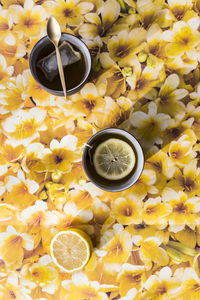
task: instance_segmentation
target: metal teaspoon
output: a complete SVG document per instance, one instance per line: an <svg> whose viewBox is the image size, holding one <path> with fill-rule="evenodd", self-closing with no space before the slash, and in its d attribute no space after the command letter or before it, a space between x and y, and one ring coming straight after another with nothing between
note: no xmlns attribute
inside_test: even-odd
<svg viewBox="0 0 200 300"><path fill-rule="evenodd" d="M54 45L56 50L56 54L58 66L59 73L65 98L67 98L66 88L64 70L63 72L63 67L61 58L58 46L60 38L61 38L61 30L59 25L56 19L52 16L48 19L47 26L47 35L48 37Z"/></svg>

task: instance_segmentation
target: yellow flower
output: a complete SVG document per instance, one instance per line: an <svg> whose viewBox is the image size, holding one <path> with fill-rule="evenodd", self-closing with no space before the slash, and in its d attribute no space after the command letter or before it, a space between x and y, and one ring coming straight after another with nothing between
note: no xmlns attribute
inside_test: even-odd
<svg viewBox="0 0 200 300"><path fill-rule="evenodd" d="M106 89L106 84L100 84L95 86L93 83L87 83L82 89L80 93L75 95L71 97L72 101L72 105L70 107L71 111L78 115L85 116L87 121L93 123L97 126L101 128L108 127L116 123L120 116L120 111L119 107L111 97L104 96Z"/></svg>
<svg viewBox="0 0 200 300"><path fill-rule="evenodd" d="M96 86L92 83L88 83L81 89L80 94L76 94L72 96L71 95L72 104L70 108L73 111L82 115L88 117L88 121L92 121L92 116L96 109L97 109L97 111L105 105L105 101L103 97L101 96L105 96L106 88L105 84L101 85L101 84ZM95 118L94 116L93 119Z"/></svg>
<svg viewBox="0 0 200 300"><path fill-rule="evenodd" d="M165 250L161 247L160 246L162 242L159 238L155 237L151 237L144 239L140 236L133 236L132 238L135 245L140 246L140 250L139 248L141 258L144 263L147 270L150 270L153 262L157 264L159 266L164 266L168 264L169 260L169 258Z"/></svg>
<svg viewBox="0 0 200 300"><path fill-rule="evenodd" d="M179 21L185 18L186 17L188 11L189 13L193 5L192 0L184 0L186 1L178 0L169 0L167 1L171 11L177 20Z"/></svg>
<svg viewBox="0 0 200 300"><path fill-rule="evenodd" d="M141 216L142 206L142 202L138 201L138 199L133 197L132 195L128 195L125 197L120 197L114 200L111 205L111 216L113 216L120 224L125 225L134 224L138 224L142 221Z"/></svg>
<svg viewBox="0 0 200 300"><path fill-rule="evenodd" d="M156 174L154 170L148 169L144 169L140 177L136 183L130 189L134 196L139 200L143 200L149 192L149 194L155 194L159 191L157 189L153 184L157 183L156 182Z"/></svg>
<svg viewBox="0 0 200 300"><path fill-rule="evenodd" d="M5 89L6 87L6 85L7 81L11 75L12 75L14 70L13 66L8 66L7 68L7 63L5 58L1 53L0 55L0 71L1 69L0 74L0 90Z"/></svg>
<svg viewBox="0 0 200 300"><path fill-rule="evenodd" d="M193 99L198 99L200 96L200 84L198 83L195 88L195 89L196 90L191 93L190 94L190 98Z"/></svg>
<svg viewBox="0 0 200 300"><path fill-rule="evenodd" d="M33 140L39 137L39 131L41 131L46 130L46 126L43 122L46 116L46 111L39 108L33 108L28 111L24 110L17 110L16 113L6 119L2 124L3 129L6 135L9 136L10 141L14 147L22 144L25 146L29 146L27 145Z"/></svg>
<svg viewBox="0 0 200 300"><path fill-rule="evenodd" d="M130 115L130 121L134 128L133 132L136 136L141 141L143 146L148 147L154 143L161 144L162 144L162 138L160 137L163 131L167 129L170 124L171 120L169 115L162 113L157 113L157 107L155 103L154 102L150 102L148 106L148 114L142 111L138 111L134 112Z"/></svg>
<svg viewBox="0 0 200 300"><path fill-rule="evenodd" d="M96 133L96 129L94 125L91 124L87 121L86 121L81 117L77 119L77 123L74 131L73 132L73 133L78 139L77 147L82 147L89 139L92 135Z"/></svg>
<svg viewBox="0 0 200 300"><path fill-rule="evenodd" d="M198 14L200 11L200 5L199 0L194 0L194 9Z"/></svg>
<svg viewBox="0 0 200 300"><path fill-rule="evenodd" d="M1 204L0 205L0 222L1 226L9 225L14 224L18 225L19 222L17 217L18 215L18 210L15 206L4 203L3 203Z"/></svg>
<svg viewBox="0 0 200 300"><path fill-rule="evenodd" d="M187 127L191 127L191 129L195 134L198 139L200 136L200 120L199 118L200 114L200 110L196 103L193 103L197 101L195 99L194 102L192 101L188 103L187 108L187 112L190 116ZM197 95L194 96L198 98L198 94ZM197 89L197 94L198 92L198 90Z"/></svg>
<svg viewBox="0 0 200 300"><path fill-rule="evenodd" d="M120 298L120 300L131 300L142 299L140 298L141 294L140 292L139 294L135 288L131 288L124 297Z"/></svg>
<svg viewBox="0 0 200 300"><path fill-rule="evenodd" d="M71 202L67 202L64 206L64 213L65 213L63 221L63 226L67 226L66 227L70 225L83 223L87 223L92 220L93 216L91 209L78 209L77 205L75 203ZM60 223L60 227L62 224L62 220ZM71 224L70 223L71 221Z"/></svg>
<svg viewBox="0 0 200 300"><path fill-rule="evenodd" d="M182 189L189 197L192 197L199 194L200 185L199 184L199 176L200 170L197 166L197 161L193 159L190 163L189 163L182 169L177 169L175 174L174 175L174 179L173 177L167 185L177 191Z"/></svg>
<svg viewBox="0 0 200 300"><path fill-rule="evenodd" d="M133 236L140 236L144 239L146 239L153 236L159 238L159 240L161 240L163 244L167 244L169 240L169 233L168 228L163 228L163 226L151 225L149 226L143 223L144 224L132 225L131 225L127 227L127 231Z"/></svg>
<svg viewBox="0 0 200 300"><path fill-rule="evenodd" d="M192 229L187 226L185 226L184 230L179 231L176 233L171 233L172 238L175 240L177 240L183 244L190 248L195 248L196 244L198 240L198 225L195 233Z"/></svg>
<svg viewBox="0 0 200 300"><path fill-rule="evenodd" d="M170 11L166 9L162 9L164 2L163 0L138 0L137 3L137 10L139 14L142 24L145 29L149 27L152 23L157 23L163 28L169 27L171 24L173 19L172 16L173 16L170 12Z"/></svg>
<svg viewBox="0 0 200 300"><path fill-rule="evenodd" d="M102 73L102 75L100 75L98 81L105 81L105 79L107 83L106 94L107 95L117 99L122 94L126 91L126 79L123 74L121 69L117 65L113 65L112 63L108 65L108 70ZM107 55L105 56L103 56L103 52L101 56L100 57L101 63L107 70L108 59Z"/></svg>
<svg viewBox="0 0 200 300"><path fill-rule="evenodd" d="M56 291L58 288L59 281L58 280L58 276L59 276L58 272L53 265L52 259L49 255L45 255L41 257L40 257L38 261L38 262L33 263L31 262L26 264L22 267L21 274L23 276L24 282L24 286L29 287L32 289L38 286L42 287L42 291L46 292L49 294L53 295Z"/></svg>
<svg viewBox="0 0 200 300"><path fill-rule="evenodd" d="M20 208L24 208L32 204L37 198L34 194L37 190L38 190L39 186L34 180L26 179L25 178L24 173L20 170L19 169L17 176L18 177L12 176L8 176L6 186L7 192L5 196L6 203L8 203L15 206Z"/></svg>
<svg viewBox="0 0 200 300"><path fill-rule="evenodd" d="M180 287L180 279L172 277L172 272L170 268L168 267L164 267L155 275L151 275L144 284L144 288L148 291L145 292L146 299L150 299L163 300L171 299L177 295L176 293L179 291Z"/></svg>
<svg viewBox="0 0 200 300"><path fill-rule="evenodd" d="M93 3L89 2L81 2L78 0L65 1L63 0L57 0L55 1L47 1L44 5L47 12L47 13L52 14L59 20L60 25L62 29L66 28L66 24L68 26L76 26L80 25L83 21L83 18L85 14L86 14L93 9Z"/></svg>
<svg viewBox="0 0 200 300"><path fill-rule="evenodd" d="M129 111L129 110L132 106L132 101L127 97L122 96L117 99L117 104L120 106L121 110L127 112L125 111Z"/></svg>
<svg viewBox="0 0 200 300"><path fill-rule="evenodd" d="M33 241L31 236L25 233L18 233L12 226L8 226L6 232L1 232L0 235L0 256L8 267L13 268L15 268L21 266L24 256L24 249L29 250L29 251L33 249Z"/></svg>
<svg viewBox="0 0 200 300"><path fill-rule="evenodd" d="M76 300L74 299L81 300L87 299L96 300L106 300L107 298L106 294L102 291L101 290L101 285L96 281L89 281L87 277L83 272L79 271L80 272L75 272L72 276L72 280L66 280L62 281L62 286L64 289L62 292L62 299L65 300Z"/></svg>
<svg viewBox="0 0 200 300"><path fill-rule="evenodd" d="M149 49L148 48L149 52L150 53L156 57L162 59L164 59L165 55L165 51L164 49L167 42L165 41L163 41L162 35L162 31L160 27L157 23L155 23L151 25L147 32L147 41Z"/></svg>
<svg viewBox="0 0 200 300"><path fill-rule="evenodd" d="M86 23L80 26L79 33L84 39L94 39L94 38L99 36L103 36L106 32L113 24L117 19L119 17L120 11L120 6L118 2L114 0L109 0L101 4L100 16L96 13L92 12L85 15Z"/></svg>
<svg viewBox="0 0 200 300"><path fill-rule="evenodd" d="M3 195L5 191L5 187L3 182L0 182L0 196L2 196Z"/></svg>
<svg viewBox="0 0 200 300"><path fill-rule="evenodd" d="M45 122L47 130L43 131L40 132L40 143L44 144L45 145L49 145L53 137L54 137L60 140L62 139L62 137L69 133L72 133L74 129L75 125L74 123L74 119L70 118L71 114L72 113L66 115L65 117L64 110L63 108L61 112L61 109L57 106L58 107L52 106L48 106L48 113L46 116ZM60 105L59 101L58 101L57 105Z"/></svg>
<svg viewBox="0 0 200 300"><path fill-rule="evenodd" d="M72 169L70 173L70 176L68 176L69 174L67 173L63 174L61 178L60 182L66 186L66 188L69 188L69 186L73 186L73 185L78 183L78 182L84 178L86 178L85 171L84 173L82 162L78 162L73 164Z"/></svg>
<svg viewBox="0 0 200 300"><path fill-rule="evenodd" d="M30 206L22 211L20 214L21 219L22 219L27 226L27 233L31 236L32 236L34 243L34 249L38 246L41 240L43 227L47 226L47 224L53 225L58 223L58 217L51 211L47 211L48 207L47 208L47 203L43 202L44 201L37 200L33 206Z"/></svg>
<svg viewBox="0 0 200 300"><path fill-rule="evenodd" d="M71 201L75 203L78 209L85 209L91 206L93 199L91 195L87 190L82 190L77 188L73 190L71 190L68 194L68 201Z"/></svg>
<svg viewBox="0 0 200 300"><path fill-rule="evenodd" d="M50 300L59 299L60 295L59 291L57 290L53 295L43 291L42 288L43 287L37 286L36 287L32 289L30 294L31 298L31 300L33 299L37 299L44 298L46 300Z"/></svg>
<svg viewBox="0 0 200 300"><path fill-rule="evenodd" d="M0 290L0 300L11 300L15 299L20 300L31 300L30 296L28 295L30 291L27 289L28 290L24 290L23 286L20 283L20 278L17 272L12 272L6 277L2 280L1 279Z"/></svg>
<svg viewBox="0 0 200 300"><path fill-rule="evenodd" d="M22 166L23 170L27 173L38 172L42 172L46 171L46 167L43 161L44 151L44 145L40 143L31 143L26 149L26 154L23 159L22 162Z"/></svg>
<svg viewBox="0 0 200 300"><path fill-rule="evenodd" d="M199 26L199 19L197 18L193 18L187 22L181 21L174 23L173 30L171 31L165 31L164 34L164 39L169 42L170 42L166 47L166 52L167 56L175 57L179 55L183 55L185 52L189 52L194 49L196 45L197 46L199 42L200 34L197 30Z"/></svg>
<svg viewBox="0 0 200 300"><path fill-rule="evenodd" d="M198 253L194 258L192 267L193 267L199 278L200 274L200 254ZM195 247L196 246L192 247L195 248Z"/></svg>
<svg viewBox="0 0 200 300"><path fill-rule="evenodd" d="M67 200L67 190L63 184L59 184L51 182L50 182L46 184L47 192L49 198L48 201L50 203L58 210L62 210L63 208L63 206Z"/></svg>
<svg viewBox="0 0 200 300"><path fill-rule="evenodd" d="M13 111L20 108L23 108L24 104L25 97L24 94L24 86L22 78L22 75L18 75L17 77L12 77L8 83L7 82L7 87L6 92L4 91L0 92L0 98L1 96L0 105L1 105L0 110L4 113L12 112Z"/></svg>
<svg viewBox="0 0 200 300"><path fill-rule="evenodd" d="M194 141L190 141L192 140L186 135L182 135L177 141L173 141L170 143L169 150L169 155L171 158L175 163L176 164L180 166L184 166L188 164L196 157L196 153L192 148L194 144Z"/></svg>
<svg viewBox="0 0 200 300"><path fill-rule="evenodd" d="M0 13L0 39L1 39L7 36L9 32L12 27L13 23L12 18L8 11L9 10L3 9L1 6Z"/></svg>
<svg viewBox="0 0 200 300"><path fill-rule="evenodd" d="M6 60L8 65L15 65L13 64L17 61L16 60L22 57L26 54L26 48L24 43L22 39L19 39L17 35L10 32L5 38L1 40L0 47L0 53L4 56Z"/></svg>
<svg viewBox="0 0 200 300"><path fill-rule="evenodd" d="M121 264L126 262L130 254L130 252L132 248L132 243L130 234L125 230L124 231L122 226L118 224L117 224L113 226L113 230L107 230L101 238L100 243L100 249L106 251L107 254L103 257L104 264L105 262L108 266L111 264Z"/></svg>
<svg viewBox="0 0 200 300"><path fill-rule="evenodd" d="M179 268L175 271L174 276L176 278L179 280L181 279L182 282L180 290L174 297L173 299L188 300L197 300L199 299L200 291L200 281L198 276L193 268L188 268L190 267L186 268Z"/></svg>
<svg viewBox="0 0 200 300"><path fill-rule="evenodd" d="M161 202L161 197L158 197L154 198L150 198L145 202L143 211L142 212L142 218L146 224L151 225L155 224L158 225L167 226L168 222L168 217L172 210L172 208L169 204Z"/></svg>
<svg viewBox="0 0 200 300"><path fill-rule="evenodd" d="M184 192L180 191L178 193L173 190L174 189L169 188L165 188L162 195L163 199L163 201L170 204L172 208L172 211L168 218L169 218L169 222L170 228L171 231L176 233L177 232L184 229L185 225L189 226L193 231L195 228L195 226L199 224L200 219L198 215L200 211L200 198L198 197L193 197L188 199L187 195Z"/></svg>
<svg viewBox="0 0 200 300"><path fill-rule="evenodd" d="M26 97L32 97L34 101L37 105L44 106L52 105L52 102L51 102L55 97L51 95L42 88L35 80L32 76L30 72L30 70L25 70L23 73L23 77L25 88L25 89L24 93Z"/></svg>
<svg viewBox="0 0 200 300"><path fill-rule="evenodd" d="M3 156L5 155L0 154L0 176L1 176L7 173L10 163L9 165L9 161L7 161L7 159Z"/></svg>
<svg viewBox="0 0 200 300"><path fill-rule="evenodd" d="M24 0L2 0L3 7L6 8L10 8L8 7L12 5L15 4L23 6L24 4Z"/></svg>
<svg viewBox="0 0 200 300"><path fill-rule="evenodd" d="M106 268L106 265L102 262L102 258L105 254L105 251L94 249L92 256L90 259L90 260L86 266L84 271L90 281L98 281L99 283L100 284L104 286L104 290L107 288L111 287L112 284L117 282L117 272L113 273L111 269ZM115 285L115 289L110 289L111 292L113 290L117 292L119 291L119 287Z"/></svg>
<svg viewBox="0 0 200 300"><path fill-rule="evenodd" d="M160 150L149 158L147 162L147 166L148 164L152 170L153 169L156 172L157 176L157 182L156 187L159 188L162 186L166 184L166 180L172 178L172 175L173 177L175 171L175 167L174 164L172 160L166 153L161 150Z"/></svg>
<svg viewBox="0 0 200 300"><path fill-rule="evenodd" d="M44 26L46 21L46 12L44 8L42 6L38 5L34 5L34 2L31 0L25 0L23 8L21 5L12 5L9 7L9 11L11 14L13 18L14 23L16 24L14 28L15 32L19 33L21 37L22 36L24 35L28 37L38 37L43 33L42 30L44 30Z"/></svg>
<svg viewBox="0 0 200 300"><path fill-rule="evenodd" d="M114 36L110 39L109 38L108 43L107 45L110 56L113 60L119 62L120 66L123 66L128 65L132 63L132 59L134 56L134 54L142 50L144 46L144 42L146 35L146 31L142 28L136 28L134 29L133 29L129 32L126 30L121 31L118 35Z"/></svg>
<svg viewBox="0 0 200 300"><path fill-rule="evenodd" d="M55 139L52 140L50 144L50 149L45 148L44 153L44 162L46 166L49 171L56 171L58 170L64 173L69 172L71 171L72 167L72 163L80 159L76 152L76 149L77 139L75 136L71 135L66 135L61 139L60 143Z"/></svg>
<svg viewBox="0 0 200 300"><path fill-rule="evenodd" d="M126 263L122 266L121 270L118 275L117 279L119 283L119 286L120 296L125 296L127 293L131 288L135 288L138 290L140 289L144 282L145 278L145 270L144 266L135 266L131 264L127 263Z"/></svg>
<svg viewBox="0 0 200 300"><path fill-rule="evenodd" d="M110 210L109 206L104 203L96 197L93 202L92 206L92 210L94 217L95 221L99 224L104 224L105 220L109 218L110 214Z"/></svg>
<svg viewBox="0 0 200 300"><path fill-rule="evenodd" d="M172 116L177 118L180 114L180 118L184 116L185 112L185 107L184 103L179 100L183 99L186 95L187 97L188 91L185 89L178 89L179 82L180 82L179 78L177 74L170 74L172 75L168 76L163 85L161 86L159 94L158 99L156 99L156 103L158 104L158 112L166 113Z"/></svg>
<svg viewBox="0 0 200 300"><path fill-rule="evenodd" d="M25 55L24 57L20 57L19 59L17 58L13 64L14 70L14 74L12 75L16 76L23 73L23 71L27 69L28 67L29 69L29 60L25 58L27 57ZM26 99L29 100L30 105L32 103L30 99Z"/></svg>
<svg viewBox="0 0 200 300"><path fill-rule="evenodd" d="M165 67L168 72L172 73L177 72L181 75L189 74L193 70L195 70L198 64L198 50L191 50L191 51L186 53L181 56L172 57L168 56L169 57L165 57Z"/></svg>

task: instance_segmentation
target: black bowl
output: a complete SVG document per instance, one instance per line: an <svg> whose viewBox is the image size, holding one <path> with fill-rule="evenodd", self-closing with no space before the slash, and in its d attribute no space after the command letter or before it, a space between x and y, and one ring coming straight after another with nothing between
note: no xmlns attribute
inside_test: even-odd
<svg viewBox="0 0 200 300"><path fill-rule="evenodd" d="M46 35L42 38L36 43L31 52L29 62L30 68L32 75L34 78L42 88L51 94L58 96L64 96L63 90L59 90L51 89L46 86L42 83L38 77L36 70L36 66L38 59L38 58L42 50L43 52L46 47L53 49L54 49L54 47L52 43ZM78 85L73 88L69 90L67 90L67 95L70 95L75 93L80 90L87 80L91 70L91 56L88 48L83 41L75 36L72 35L67 33L62 33L60 42L64 41L68 41L68 42L76 47L83 55L85 62L86 68L84 76L82 80Z"/></svg>
<svg viewBox="0 0 200 300"><path fill-rule="evenodd" d="M135 138L135 137L126 131L121 129L115 128L109 128L100 131L93 135L90 139L85 146L82 157L83 165L84 170L88 178L98 187L104 190L112 192L118 192L127 189L133 185L139 178L143 170L144 166L144 156L143 151L139 143ZM111 180L105 179L98 175L95 170L92 157L95 150L98 145L104 141L110 138L118 138L123 140L128 143L134 150L136 157L136 164L134 168L129 175L124 178L120 180Z"/></svg>

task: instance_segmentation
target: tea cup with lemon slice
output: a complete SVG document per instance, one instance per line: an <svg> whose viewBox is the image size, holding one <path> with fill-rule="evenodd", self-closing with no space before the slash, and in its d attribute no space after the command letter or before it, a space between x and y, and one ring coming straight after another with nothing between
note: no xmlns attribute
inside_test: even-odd
<svg viewBox="0 0 200 300"><path fill-rule="evenodd" d="M144 165L144 155L141 146L134 136L124 130L116 128L110 128L99 131L91 137L85 146L83 153L83 166L87 176L95 185L104 190L109 191L116 192L124 190L132 186L139 178L142 172Z"/></svg>

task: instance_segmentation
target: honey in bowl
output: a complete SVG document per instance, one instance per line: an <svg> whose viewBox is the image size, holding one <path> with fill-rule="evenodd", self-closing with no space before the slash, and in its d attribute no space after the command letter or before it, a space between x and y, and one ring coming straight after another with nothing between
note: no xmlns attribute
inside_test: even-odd
<svg viewBox="0 0 200 300"><path fill-rule="evenodd" d="M59 48L63 64L65 77L66 87L67 90L70 90L79 85L83 79L86 71L86 65L84 57L77 47L69 42L64 41L59 43ZM57 91L62 91L62 87L61 83L57 64L56 55L55 49L53 44L49 40L49 44L42 48L38 55L36 65L36 75L41 83L41 84L50 89ZM71 62L68 60L70 54L71 56ZM63 63L67 60L68 63Z"/></svg>

